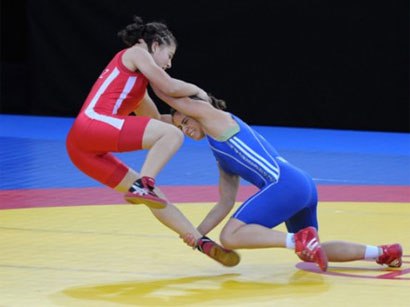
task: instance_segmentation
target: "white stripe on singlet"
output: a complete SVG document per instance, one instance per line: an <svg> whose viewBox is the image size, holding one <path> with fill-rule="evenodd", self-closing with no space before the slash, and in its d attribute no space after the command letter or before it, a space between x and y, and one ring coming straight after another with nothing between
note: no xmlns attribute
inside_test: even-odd
<svg viewBox="0 0 410 307"><path fill-rule="evenodd" d="M135 83L137 79L136 75L131 77L129 77L123 90L115 104L113 112L113 114L117 114L117 112L121 105L123 101L131 90Z"/></svg>
<svg viewBox="0 0 410 307"><path fill-rule="evenodd" d="M85 113L89 118L101 121L110 125L118 129L121 129L124 122L124 120L97 113L94 108L101 96L106 90L108 87L119 74L118 68L114 68L114 69L97 91L95 95L92 99L90 103L86 108ZM114 110L115 115L122 102L132 88L136 81L136 77L130 77L127 82L115 105Z"/></svg>
<svg viewBox="0 0 410 307"><path fill-rule="evenodd" d="M248 159L252 161L258 165L274 178L278 181L279 175L279 168L275 161L272 159L273 160L273 164L268 161L248 146L238 138L236 137L232 137L228 142L230 143Z"/></svg>
<svg viewBox="0 0 410 307"><path fill-rule="evenodd" d="M264 183L265 184L267 184L267 180L266 179L260 172L255 169L255 167L249 165L249 163L244 163L242 158L242 160L237 159L235 156L231 155L224 151L220 150L216 148L211 145L209 145L212 150L221 154L222 155L229 157L229 159L236 161L239 164L246 168L260 178Z"/></svg>

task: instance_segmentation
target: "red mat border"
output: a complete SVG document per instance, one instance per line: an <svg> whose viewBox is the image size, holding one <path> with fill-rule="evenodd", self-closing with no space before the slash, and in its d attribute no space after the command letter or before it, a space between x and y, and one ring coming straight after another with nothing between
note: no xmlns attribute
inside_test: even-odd
<svg viewBox="0 0 410 307"><path fill-rule="evenodd" d="M44 189L4 190L0 190L0 209L6 209L71 206L126 204L121 194L105 187L93 187L91 188L78 188ZM397 202L410 203L410 186L384 186L318 185L319 201L373 202ZM167 196L169 200L175 203L192 202L215 202L218 198L218 186L164 186L160 188ZM237 200L241 202L245 200L257 190L252 186L241 186Z"/></svg>

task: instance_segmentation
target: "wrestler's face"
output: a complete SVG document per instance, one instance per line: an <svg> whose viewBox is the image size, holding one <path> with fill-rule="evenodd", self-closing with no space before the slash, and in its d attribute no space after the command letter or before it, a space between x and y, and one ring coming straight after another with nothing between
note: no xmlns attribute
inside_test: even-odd
<svg viewBox="0 0 410 307"><path fill-rule="evenodd" d="M204 138L205 134L200 123L196 120L190 117L178 112L175 112L173 116L173 121L174 125L181 129L184 134L190 138L197 140Z"/></svg>
<svg viewBox="0 0 410 307"><path fill-rule="evenodd" d="M154 42L152 46L152 56L156 64L165 70L170 68L172 65L172 60L176 51L176 46L173 44L169 45L165 44L159 45L158 43Z"/></svg>

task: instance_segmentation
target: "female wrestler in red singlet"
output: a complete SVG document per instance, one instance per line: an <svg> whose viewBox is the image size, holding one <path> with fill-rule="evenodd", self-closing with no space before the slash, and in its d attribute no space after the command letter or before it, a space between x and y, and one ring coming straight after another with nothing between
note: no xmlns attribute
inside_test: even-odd
<svg viewBox="0 0 410 307"><path fill-rule="evenodd" d="M149 83L167 92L173 96L180 96L201 93L201 89L194 85L170 77L165 70L171 66L171 61L176 50L176 40L165 24L154 22L144 24L141 18L136 17L134 22L118 34L129 47L118 52L103 71L92 88L67 138L67 150L72 161L81 171L105 185L122 192L126 192L126 199L134 203L142 199L149 205L156 207L162 207L167 203L153 192L154 179L159 172L182 144L183 136L175 127L163 122L157 108L147 92L147 87ZM133 170L115 157L111 152L120 152L134 151L141 149L149 149L149 153L142 167L140 176ZM137 116L131 116L134 111Z"/></svg>
<svg viewBox="0 0 410 307"><path fill-rule="evenodd" d="M156 176L182 144L183 136L181 131L168 123L160 115L156 106L147 91L148 83L173 97L196 95L206 97L206 92L194 85L171 77L164 71L171 66L171 62L177 47L176 39L165 24L157 22L144 23L140 17L134 17L134 22L118 33L128 47L118 52L97 79L67 137L67 151L72 161L81 171L103 184L125 194L125 199L131 203L143 203L149 206L156 217L163 223L181 235L192 232L199 241L202 236L174 205L168 203L160 191L154 187ZM139 174L114 156L113 152L135 151L148 148L148 154ZM239 259L236 253L219 248L220 259L214 259L226 265L238 264ZM219 246L203 238L199 243L206 241L208 247L204 249L207 254L214 253ZM137 116L130 116L134 112Z"/></svg>

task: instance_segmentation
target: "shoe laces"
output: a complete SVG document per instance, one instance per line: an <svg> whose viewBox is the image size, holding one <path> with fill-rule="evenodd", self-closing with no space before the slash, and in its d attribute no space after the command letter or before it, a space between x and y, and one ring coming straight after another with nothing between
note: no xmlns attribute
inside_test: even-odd
<svg viewBox="0 0 410 307"><path fill-rule="evenodd" d="M146 188L142 187L141 187L138 185L134 183L130 189L130 192L135 194L144 195L150 194L150 193Z"/></svg>
<svg viewBox="0 0 410 307"><path fill-rule="evenodd" d="M155 181L154 179L150 177L145 176L136 180L133 184L129 190L132 194L133 193L141 195L146 195L148 194L156 196L157 195L153 192L155 185Z"/></svg>

